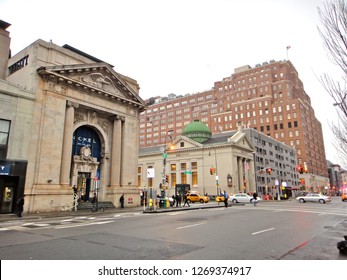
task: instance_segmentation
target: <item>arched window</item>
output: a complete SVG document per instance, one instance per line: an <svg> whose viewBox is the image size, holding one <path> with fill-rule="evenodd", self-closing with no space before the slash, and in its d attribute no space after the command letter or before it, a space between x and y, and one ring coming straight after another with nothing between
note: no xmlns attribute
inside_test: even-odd
<svg viewBox="0 0 347 280"><path fill-rule="evenodd" d="M73 135L73 139L72 154L75 155L79 155L80 153L80 149L85 146L89 147L91 149L91 153L92 157L96 157L99 162L101 158L101 143L100 139L98 135L93 128L86 126L82 126L75 130L74 134Z"/></svg>

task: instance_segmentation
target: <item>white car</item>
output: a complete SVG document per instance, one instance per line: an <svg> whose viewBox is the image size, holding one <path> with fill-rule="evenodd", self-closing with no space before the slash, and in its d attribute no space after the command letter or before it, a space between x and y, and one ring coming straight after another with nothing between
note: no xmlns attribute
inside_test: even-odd
<svg viewBox="0 0 347 280"><path fill-rule="evenodd" d="M232 195L229 197L229 201L231 201L233 203L252 203L253 197L245 193L239 193L237 194ZM258 196L257 199L257 201L259 201L261 200Z"/></svg>
<svg viewBox="0 0 347 280"><path fill-rule="evenodd" d="M303 196L296 197L296 200L302 203L309 202L317 202L322 203L331 202L331 200L329 196L327 196L317 193L308 193L307 195Z"/></svg>

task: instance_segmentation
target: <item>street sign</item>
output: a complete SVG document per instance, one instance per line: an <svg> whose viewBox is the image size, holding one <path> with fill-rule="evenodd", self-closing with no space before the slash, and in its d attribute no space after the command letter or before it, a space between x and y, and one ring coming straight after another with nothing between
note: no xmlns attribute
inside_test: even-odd
<svg viewBox="0 0 347 280"><path fill-rule="evenodd" d="M192 171L186 171L183 173L188 174L192 174Z"/></svg>
<svg viewBox="0 0 347 280"><path fill-rule="evenodd" d="M154 178L155 172L154 168L148 168L147 171L147 178Z"/></svg>
<svg viewBox="0 0 347 280"><path fill-rule="evenodd" d="M162 156L165 160L167 157L167 153L163 153Z"/></svg>

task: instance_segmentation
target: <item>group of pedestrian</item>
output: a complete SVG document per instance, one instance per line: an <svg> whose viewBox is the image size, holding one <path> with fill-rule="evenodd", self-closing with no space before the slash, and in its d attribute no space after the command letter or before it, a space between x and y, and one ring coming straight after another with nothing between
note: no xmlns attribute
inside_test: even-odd
<svg viewBox="0 0 347 280"><path fill-rule="evenodd" d="M172 195L173 203L174 206L176 203L176 207L182 207L180 206L184 207L187 205L189 207L190 207L189 200L187 197L187 193L186 192L183 196L183 206L182 205L182 197L180 193L175 194L177 195Z"/></svg>

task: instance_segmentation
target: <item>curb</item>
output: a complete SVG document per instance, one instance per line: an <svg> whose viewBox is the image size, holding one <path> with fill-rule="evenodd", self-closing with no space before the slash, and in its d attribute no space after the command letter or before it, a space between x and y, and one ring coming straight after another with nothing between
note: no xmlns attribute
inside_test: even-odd
<svg viewBox="0 0 347 280"><path fill-rule="evenodd" d="M202 206L192 207L186 207L178 208L174 207L170 208L158 209L152 210L148 209L143 211L143 213L150 214L160 213L171 212L185 211L194 210L208 209L217 208L225 208L225 206L223 205L213 205L209 206L205 205L200 205ZM242 203L238 203L236 204L232 203L234 204L229 204L229 206L227 207L242 206L246 204Z"/></svg>

